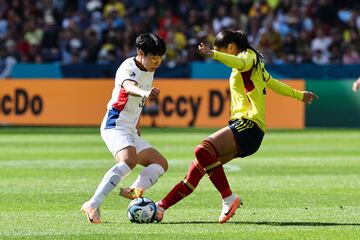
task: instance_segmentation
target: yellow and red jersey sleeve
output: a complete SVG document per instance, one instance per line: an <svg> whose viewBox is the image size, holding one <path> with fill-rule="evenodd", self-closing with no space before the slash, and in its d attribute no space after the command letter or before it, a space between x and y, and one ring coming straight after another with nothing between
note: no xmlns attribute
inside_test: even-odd
<svg viewBox="0 0 360 240"><path fill-rule="evenodd" d="M213 59L217 60L223 63L227 66L231 68L235 68L242 72L243 71L248 71L252 68L255 63L256 59L256 55L255 57L247 51L245 51L237 55L237 56L220 52L213 50L214 55Z"/></svg>
<svg viewBox="0 0 360 240"><path fill-rule="evenodd" d="M272 90L273 91L281 95L291 97L298 100L302 100L303 98L303 93L300 91L293 88L286 84L275 79L264 69L264 77L266 82L266 86Z"/></svg>

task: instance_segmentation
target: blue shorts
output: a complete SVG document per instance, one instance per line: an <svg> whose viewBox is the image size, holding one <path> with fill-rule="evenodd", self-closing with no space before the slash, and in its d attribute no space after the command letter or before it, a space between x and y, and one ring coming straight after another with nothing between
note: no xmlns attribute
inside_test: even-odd
<svg viewBox="0 0 360 240"><path fill-rule="evenodd" d="M256 152L259 148L261 144L264 134L264 132L260 129L256 123L250 120L246 119L238 119L229 121L229 127L232 131L234 135L234 138L236 142L238 152L237 153L237 157L245 157L251 155Z"/></svg>

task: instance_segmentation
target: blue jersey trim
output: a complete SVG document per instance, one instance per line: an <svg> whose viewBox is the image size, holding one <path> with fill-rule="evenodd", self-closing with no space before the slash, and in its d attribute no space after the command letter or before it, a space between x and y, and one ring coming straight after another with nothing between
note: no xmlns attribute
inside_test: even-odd
<svg viewBox="0 0 360 240"><path fill-rule="evenodd" d="M115 128L116 124L116 120L118 119L120 112L120 111L114 108L113 108L109 110L107 118L106 123L105 129L110 129Z"/></svg>

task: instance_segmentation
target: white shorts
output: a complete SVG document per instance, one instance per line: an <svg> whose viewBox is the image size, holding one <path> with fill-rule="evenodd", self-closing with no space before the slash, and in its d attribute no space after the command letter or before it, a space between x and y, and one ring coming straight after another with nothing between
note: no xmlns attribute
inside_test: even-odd
<svg viewBox="0 0 360 240"><path fill-rule="evenodd" d="M153 147L148 142L143 139L136 133L131 131L127 132L123 130L111 129L101 129L101 136L110 152L112 153L115 158L116 153L125 148L129 146L132 146L136 148L136 152L139 153L145 149Z"/></svg>

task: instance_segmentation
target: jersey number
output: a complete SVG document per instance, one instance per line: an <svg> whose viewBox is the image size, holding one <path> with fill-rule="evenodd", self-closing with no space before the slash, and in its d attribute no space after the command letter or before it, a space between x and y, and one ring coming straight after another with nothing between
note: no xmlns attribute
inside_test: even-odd
<svg viewBox="0 0 360 240"><path fill-rule="evenodd" d="M145 103L146 98L144 97L143 96L142 101L143 102L139 103L139 107L143 108L142 107L146 104Z"/></svg>

